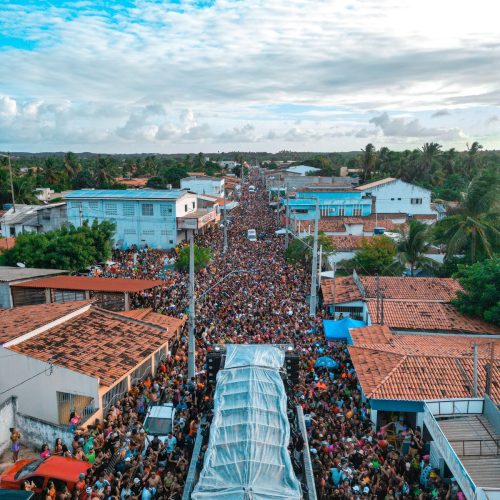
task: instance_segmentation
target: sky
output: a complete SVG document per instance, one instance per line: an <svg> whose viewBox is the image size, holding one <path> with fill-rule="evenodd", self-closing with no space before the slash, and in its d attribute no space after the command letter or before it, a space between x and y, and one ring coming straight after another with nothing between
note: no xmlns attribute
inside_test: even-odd
<svg viewBox="0 0 500 500"><path fill-rule="evenodd" d="M461 150L477 139L486 149L500 148L500 3L496 0L381 0L11 0L0 3L0 151L88 151L106 153L186 153L230 151L357 151L368 143L397 150L410 149L431 141Z"/></svg>

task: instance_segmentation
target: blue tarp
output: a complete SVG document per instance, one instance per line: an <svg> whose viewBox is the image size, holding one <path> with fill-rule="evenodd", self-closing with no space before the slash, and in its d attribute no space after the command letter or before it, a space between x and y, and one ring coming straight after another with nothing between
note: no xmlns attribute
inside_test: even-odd
<svg viewBox="0 0 500 500"><path fill-rule="evenodd" d="M321 357L316 360L315 367L319 368L323 368L334 369L338 367L338 363L330 357L324 356L325 357Z"/></svg>
<svg viewBox="0 0 500 500"><path fill-rule="evenodd" d="M357 328L366 326L366 323L362 321L356 320L347 317L340 320L323 320L323 324L326 340L331 341L346 341L350 344L353 344L349 334L349 328Z"/></svg>

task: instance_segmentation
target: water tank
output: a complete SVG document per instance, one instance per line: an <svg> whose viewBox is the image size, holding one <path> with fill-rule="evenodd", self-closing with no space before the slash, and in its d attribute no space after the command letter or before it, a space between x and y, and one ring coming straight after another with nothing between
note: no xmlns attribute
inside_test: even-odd
<svg viewBox="0 0 500 500"><path fill-rule="evenodd" d="M375 227L374 230L374 235L383 235L385 231L385 228L381 227Z"/></svg>

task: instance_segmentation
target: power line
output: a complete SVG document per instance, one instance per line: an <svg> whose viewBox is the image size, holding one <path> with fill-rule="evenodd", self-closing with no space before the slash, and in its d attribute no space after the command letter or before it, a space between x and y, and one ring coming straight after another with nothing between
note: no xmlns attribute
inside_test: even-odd
<svg viewBox="0 0 500 500"><path fill-rule="evenodd" d="M50 361L49 362L49 367L44 369L44 370L30 377L11 387L1 392L0 391L0 395L2 395L16 388L33 379L39 376L40 375L44 374L48 371L50 371L50 375L51 375L53 371L53 367Z"/></svg>

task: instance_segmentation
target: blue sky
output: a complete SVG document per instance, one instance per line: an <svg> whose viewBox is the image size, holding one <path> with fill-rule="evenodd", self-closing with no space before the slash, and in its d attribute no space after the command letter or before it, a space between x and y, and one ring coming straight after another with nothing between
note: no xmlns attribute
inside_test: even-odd
<svg viewBox="0 0 500 500"><path fill-rule="evenodd" d="M413 148L431 140L461 150L476 139L487 148L500 148L500 32L496 23L500 9L492 0L476 0L473 10L467 3L448 0L262 0L108 0L14 0L0 5L0 140L0 150L50 151L63 150L109 152L206 152L239 149L277 151L282 149L323 151L360 149L368 142L397 149Z"/></svg>

